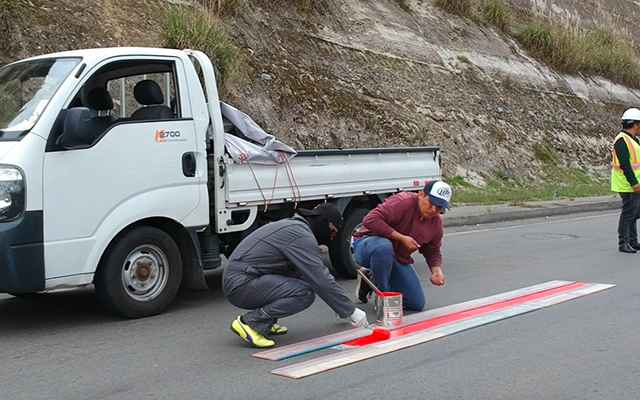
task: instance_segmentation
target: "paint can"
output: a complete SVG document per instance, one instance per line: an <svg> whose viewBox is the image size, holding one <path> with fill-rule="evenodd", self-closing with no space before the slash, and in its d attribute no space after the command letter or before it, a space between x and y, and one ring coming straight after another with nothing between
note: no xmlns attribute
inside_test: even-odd
<svg viewBox="0 0 640 400"><path fill-rule="evenodd" d="M378 324L384 326L398 326L402 324L403 309L402 302L402 294L395 292L382 292L376 296L376 316Z"/></svg>

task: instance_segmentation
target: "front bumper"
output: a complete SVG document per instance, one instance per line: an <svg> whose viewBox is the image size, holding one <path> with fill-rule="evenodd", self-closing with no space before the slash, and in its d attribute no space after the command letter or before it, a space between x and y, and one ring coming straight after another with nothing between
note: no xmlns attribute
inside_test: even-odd
<svg viewBox="0 0 640 400"><path fill-rule="evenodd" d="M43 233L43 211L27 211L22 217L14 221L0 224L0 293L23 293L43 291L45 286L44 248Z"/></svg>

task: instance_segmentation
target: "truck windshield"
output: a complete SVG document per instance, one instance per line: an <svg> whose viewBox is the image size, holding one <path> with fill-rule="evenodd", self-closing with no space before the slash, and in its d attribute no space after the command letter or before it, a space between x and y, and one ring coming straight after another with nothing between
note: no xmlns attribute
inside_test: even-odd
<svg viewBox="0 0 640 400"><path fill-rule="evenodd" d="M17 63L6 66L0 69L0 139L8 140L20 138L32 129L48 103L61 85L81 60L77 58L51 58Z"/></svg>

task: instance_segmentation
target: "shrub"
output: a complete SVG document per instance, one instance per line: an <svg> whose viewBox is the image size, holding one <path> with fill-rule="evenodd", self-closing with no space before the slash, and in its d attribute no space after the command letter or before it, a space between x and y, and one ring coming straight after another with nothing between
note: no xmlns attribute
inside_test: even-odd
<svg viewBox="0 0 640 400"><path fill-rule="evenodd" d="M507 34L514 36L534 57L560 72L571 74L583 73L589 75L598 75L624 85L640 87L640 65L635 47L611 27L606 27L594 30L585 30L563 23L539 16L527 17L524 24L514 32L512 27L514 11L506 0L435 0L435 4L444 10L473 20L480 24L491 24Z"/></svg>
<svg viewBox="0 0 640 400"><path fill-rule="evenodd" d="M411 10L408 4L407 0L395 0L398 4L402 10L403 10L406 12L411 12Z"/></svg>
<svg viewBox="0 0 640 400"><path fill-rule="evenodd" d="M602 28L592 31L582 30L557 24L545 19L537 18L527 23L516 36L523 46L533 55L559 71L572 74L579 73L602 76L616 82L635 87L640 84L640 65L637 58L637 53L631 44L619 35L611 28Z"/></svg>
<svg viewBox="0 0 640 400"><path fill-rule="evenodd" d="M544 163L549 165L553 165L557 164L558 158L557 154L554 149L552 144L546 139L544 139L535 142L533 148L535 157Z"/></svg>
<svg viewBox="0 0 640 400"><path fill-rule="evenodd" d="M595 31L591 31L583 37L583 46L580 69L587 73L600 75L621 83L637 87L640 83L640 66L637 60L638 55L633 47L625 40L614 32L613 28L602 28Z"/></svg>
<svg viewBox="0 0 640 400"><path fill-rule="evenodd" d="M471 15L472 7L474 4L472 0L435 0L435 4L444 10L454 14L467 17Z"/></svg>
<svg viewBox="0 0 640 400"><path fill-rule="evenodd" d="M208 11L214 13L219 16L223 16L235 14L245 6L246 0L201 0L203 8Z"/></svg>
<svg viewBox="0 0 640 400"><path fill-rule="evenodd" d="M504 0L487 0L482 7L482 13L485 20L489 23L495 26L503 32L508 33L510 32L512 20L512 11L510 5Z"/></svg>
<svg viewBox="0 0 640 400"><path fill-rule="evenodd" d="M580 51L580 47L581 43L576 34L572 34L569 30L560 26L539 18L535 18L525 24L517 34L516 37L525 48L535 57L555 68L562 72L571 73L576 73L579 69L579 63L575 57Z"/></svg>
<svg viewBox="0 0 640 400"><path fill-rule="evenodd" d="M212 14L209 9L205 8L205 12L195 8L183 6L176 6L169 9L162 28L162 45L167 48L190 49L202 51L210 57L214 66L219 90L222 94L227 92L238 71L240 52L227 34L223 22Z"/></svg>

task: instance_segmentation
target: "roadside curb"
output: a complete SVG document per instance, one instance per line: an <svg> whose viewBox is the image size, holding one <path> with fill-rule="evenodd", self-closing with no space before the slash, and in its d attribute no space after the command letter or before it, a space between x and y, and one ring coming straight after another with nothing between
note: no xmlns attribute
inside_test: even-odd
<svg viewBox="0 0 640 400"><path fill-rule="evenodd" d="M500 212L488 212L483 214L479 214L459 216L443 216L443 223L444 227L455 227L459 226L483 224L505 221L561 215L565 215L575 213L610 210L620 209L621 205L621 200L613 197L607 200L580 204L555 204L549 207L531 208L521 207L520 209ZM456 213L454 208L452 214Z"/></svg>

